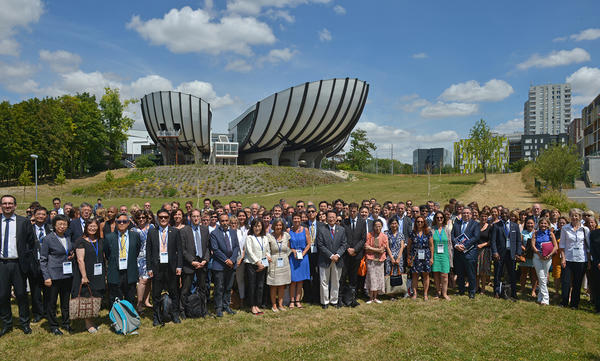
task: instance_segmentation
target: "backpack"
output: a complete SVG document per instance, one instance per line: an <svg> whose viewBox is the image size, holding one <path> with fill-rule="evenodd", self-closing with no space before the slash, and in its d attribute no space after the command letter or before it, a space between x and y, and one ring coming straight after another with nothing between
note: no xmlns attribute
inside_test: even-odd
<svg viewBox="0 0 600 361"><path fill-rule="evenodd" d="M159 308L159 315L161 322L168 322L172 320L172 311L174 306L172 301L168 293L162 293L160 301L158 306Z"/></svg>
<svg viewBox="0 0 600 361"><path fill-rule="evenodd" d="M187 297L185 304L185 313L187 317L192 318L204 317L207 314L206 297L205 295L198 292L195 292Z"/></svg>
<svg viewBox="0 0 600 361"><path fill-rule="evenodd" d="M130 302L116 298L109 313L109 316L112 322L112 326L117 334L121 334L125 335L132 334L139 334L135 331L140 327L141 323L140 317Z"/></svg>

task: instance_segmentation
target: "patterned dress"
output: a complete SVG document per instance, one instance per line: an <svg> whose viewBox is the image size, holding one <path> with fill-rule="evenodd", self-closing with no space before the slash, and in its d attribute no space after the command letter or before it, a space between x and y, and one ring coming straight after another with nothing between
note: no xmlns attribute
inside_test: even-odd
<svg viewBox="0 0 600 361"><path fill-rule="evenodd" d="M431 237L431 233L427 234L421 233L423 234L419 235L413 231L410 235L412 242L411 256L413 260L411 271L412 273L416 273L431 272L431 267L430 263L431 257L431 251L429 247L429 238ZM420 250L424 251L424 255L423 259L419 259L418 255Z"/></svg>
<svg viewBox="0 0 600 361"><path fill-rule="evenodd" d="M532 237L532 236L535 231L530 232L524 229L522 232L523 240L523 244L527 250L528 246L527 245ZM526 261L524 262L519 263L520 267L533 267L533 262L532 258L526 258ZM523 255L525 256L526 251L523 251Z"/></svg>
<svg viewBox="0 0 600 361"><path fill-rule="evenodd" d="M492 262L491 247L489 244L488 246L478 249L478 255L477 274L482 275L491 275L491 264ZM490 232L493 226L494 225L488 224L487 228L480 232L480 243L485 243L489 241L490 237Z"/></svg>
<svg viewBox="0 0 600 361"><path fill-rule="evenodd" d="M138 273L140 278L148 279L149 278L146 267L146 242L148 233L151 229L156 228L151 224L144 229L140 229L136 227L132 229L137 232L140 236L141 244L140 252L137 257Z"/></svg>
<svg viewBox="0 0 600 361"><path fill-rule="evenodd" d="M401 244L404 240L404 236L402 232L399 231L393 236L389 230L385 232L387 236L390 249L394 258L398 258L399 253L401 248ZM390 259L386 257L385 264L385 274L388 275L390 274L392 264ZM403 258L400 258L400 272L403 272Z"/></svg>

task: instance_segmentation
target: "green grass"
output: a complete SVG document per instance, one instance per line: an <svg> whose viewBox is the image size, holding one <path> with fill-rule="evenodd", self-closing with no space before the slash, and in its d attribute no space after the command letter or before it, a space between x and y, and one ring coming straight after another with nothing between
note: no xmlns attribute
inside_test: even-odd
<svg viewBox="0 0 600 361"><path fill-rule="evenodd" d="M431 300L427 302L407 300L386 301L381 305L362 305L356 308L328 309L312 306L274 314L269 311L264 316L256 317L245 311L219 319L189 319L178 325L169 323L163 328L153 328L150 311L144 314L140 335L124 337L111 332L105 310L101 328L95 336L85 332L81 321L73 322L77 333L58 338L48 333L45 321L40 325L33 325L33 335L27 336L18 330L0 339L3 359L34 359L55 360L78 359L122 359L153 360L158 359L221 360L226 359L269 360L387 360L396 359L443 360L469 359L484 360L600 360L600 316L590 313L590 301L582 301L582 310L573 310L552 306L542 307L529 300L514 303L480 295L474 300L452 295L452 301Z"/></svg>

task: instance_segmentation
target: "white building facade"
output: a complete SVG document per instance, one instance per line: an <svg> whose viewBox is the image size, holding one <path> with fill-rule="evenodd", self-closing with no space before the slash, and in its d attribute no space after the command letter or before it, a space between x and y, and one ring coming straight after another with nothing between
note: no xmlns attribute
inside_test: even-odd
<svg viewBox="0 0 600 361"><path fill-rule="evenodd" d="M525 103L524 108L524 131L525 135L547 134L556 135L566 133L568 126L571 121L571 85L567 83L565 84L549 84L545 85L531 86L529 90L528 99Z"/></svg>

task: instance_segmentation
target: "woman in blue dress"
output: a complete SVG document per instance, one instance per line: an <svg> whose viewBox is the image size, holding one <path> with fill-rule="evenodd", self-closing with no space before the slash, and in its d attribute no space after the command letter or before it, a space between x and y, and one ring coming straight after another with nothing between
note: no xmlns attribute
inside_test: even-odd
<svg viewBox="0 0 600 361"><path fill-rule="evenodd" d="M301 225L302 213L295 213L292 218L292 226L290 230L290 247L292 251L290 255L291 281L289 292L290 294L290 303L289 308L304 308L301 304L301 292L304 280L310 280L310 266L307 254L310 249L311 241L308 229Z"/></svg>
<svg viewBox="0 0 600 361"><path fill-rule="evenodd" d="M137 260L139 279L137 290L137 307L138 313L142 311L144 307L152 307L149 301L150 289L150 282L146 267L146 253L145 255L147 235L149 231L154 228L154 225L150 223L151 217L150 213L145 210L140 210L135 215L135 220L137 225L133 230L139 234L141 242L141 247Z"/></svg>
<svg viewBox="0 0 600 361"><path fill-rule="evenodd" d="M388 238L389 247L392 253L393 258L388 257L385 261L385 275L389 275L392 271L392 265L395 271L397 268L398 273L403 273L403 258L402 256L405 245L403 233L398 230L398 221L396 217L393 217L388 220L388 230L385 232Z"/></svg>
<svg viewBox="0 0 600 361"><path fill-rule="evenodd" d="M433 263L433 241L432 234L423 216L418 216L415 220L414 230L411 232L407 246L409 256L408 261L411 267L412 277L412 284L413 292L412 299L416 299L417 295L417 288L419 275L421 273L424 290L424 300L428 300L429 276Z"/></svg>

